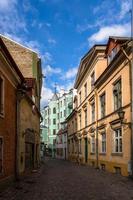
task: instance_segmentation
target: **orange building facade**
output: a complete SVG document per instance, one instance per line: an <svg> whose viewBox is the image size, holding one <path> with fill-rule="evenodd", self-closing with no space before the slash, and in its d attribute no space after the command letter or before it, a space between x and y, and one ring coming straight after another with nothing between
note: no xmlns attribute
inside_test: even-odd
<svg viewBox="0 0 133 200"><path fill-rule="evenodd" d="M109 171L115 173L119 173L125 176L132 174L131 155L131 94L131 84L130 80L131 70L131 43L129 38L110 37L106 46L104 45L96 45L82 58L75 83L75 87L77 91L78 104L77 109L77 131L72 135L69 143L70 147L69 149L76 149L76 141L78 138L78 150L74 150L69 152L69 157L73 157L77 155L80 161L80 162L88 164L100 169Z"/></svg>

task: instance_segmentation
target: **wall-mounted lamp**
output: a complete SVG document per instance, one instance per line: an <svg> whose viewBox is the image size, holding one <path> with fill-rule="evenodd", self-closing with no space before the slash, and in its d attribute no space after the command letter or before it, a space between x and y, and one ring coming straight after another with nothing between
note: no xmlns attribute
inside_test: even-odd
<svg viewBox="0 0 133 200"><path fill-rule="evenodd" d="M121 125L127 125L130 129L131 126L131 122L124 122L125 111L124 111L121 109L119 109L117 113L120 120Z"/></svg>

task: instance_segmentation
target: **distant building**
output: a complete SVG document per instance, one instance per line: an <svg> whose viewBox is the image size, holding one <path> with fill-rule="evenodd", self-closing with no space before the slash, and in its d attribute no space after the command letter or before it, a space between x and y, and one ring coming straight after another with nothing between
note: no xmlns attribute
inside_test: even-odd
<svg viewBox="0 0 133 200"><path fill-rule="evenodd" d="M65 93L62 95L60 95L55 92L52 98L49 102L48 106L45 107L42 111L43 120L42 125L48 127L48 142L44 142L47 146L51 152L52 156L55 157L55 156L58 157L58 153L60 148L58 144L58 134L62 127L62 123L64 122L66 118L71 112L73 108L73 90L68 91L70 92ZM42 129L42 133L46 134L47 133L43 130Z"/></svg>

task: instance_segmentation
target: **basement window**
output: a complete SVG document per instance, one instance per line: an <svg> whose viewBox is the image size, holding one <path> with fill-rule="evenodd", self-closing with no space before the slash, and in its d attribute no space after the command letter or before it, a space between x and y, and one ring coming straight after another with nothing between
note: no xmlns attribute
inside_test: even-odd
<svg viewBox="0 0 133 200"><path fill-rule="evenodd" d="M119 167L114 167L115 171L116 174L120 174L121 176L121 168Z"/></svg>
<svg viewBox="0 0 133 200"><path fill-rule="evenodd" d="M105 171L105 168L106 170L105 164L101 164L101 170Z"/></svg>

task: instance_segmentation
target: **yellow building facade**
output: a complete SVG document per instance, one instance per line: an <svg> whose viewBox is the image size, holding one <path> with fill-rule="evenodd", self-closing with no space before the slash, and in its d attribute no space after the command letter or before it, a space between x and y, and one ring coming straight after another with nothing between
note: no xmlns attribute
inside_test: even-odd
<svg viewBox="0 0 133 200"><path fill-rule="evenodd" d="M70 135L69 127L72 126L74 117L70 117L68 121L68 135L69 155L70 159L76 157L75 161L78 156L78 162L86 163L95 167L115 173L119 173L127 177L131 172L131 101L130 63L131 49L129 38L110 37L106 46L102 45L95 45L81 60L75 83L75 89L77 89L77 96L78 104L76 109L77 111L77 131ZM78 142L78 149L76 154L75 151L76 146L74 144Z"/></svg>

